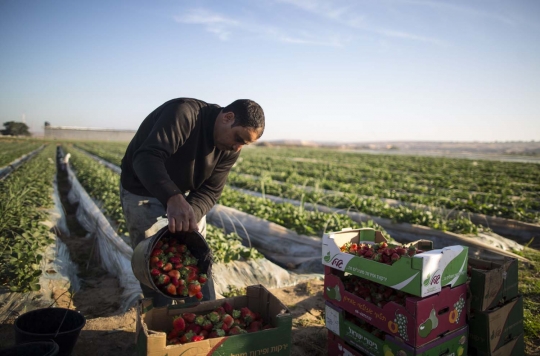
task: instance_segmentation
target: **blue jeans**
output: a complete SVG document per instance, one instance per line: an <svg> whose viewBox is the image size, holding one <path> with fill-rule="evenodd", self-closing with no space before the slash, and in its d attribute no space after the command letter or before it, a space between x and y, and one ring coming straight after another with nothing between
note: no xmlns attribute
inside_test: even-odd
<svg viewBox="0 0 540 356"><path fill-rule="evenodd" d="M120 184L120 195L121 203L132 247L134 250L138 243L154 235L162 228L168 224L165 209L159 200L153 197L140 196L132 193L126 190ZM141 288L145 298L153 298L154 306L172 305L173 299L168 298L151 288L141 283ZM202 301L215 300L216 298L214 284L211 276L202 288L203 297ZM206 217L204 216L198 224L199 230L202 236L206 238ZM184 299L185 304L197 303L199 301L194 297Z"/></svg>

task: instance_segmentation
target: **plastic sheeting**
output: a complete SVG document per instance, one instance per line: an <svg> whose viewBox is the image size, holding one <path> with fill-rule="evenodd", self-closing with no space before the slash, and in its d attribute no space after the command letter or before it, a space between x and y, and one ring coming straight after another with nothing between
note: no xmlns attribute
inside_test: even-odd
<svg viewBox="0 0 540 356"><path fill-rule="evenodd" d="M464 245L469 247L469 254L477 258L481 258L493 261L502 261L505 256L527 261L527 260L511 251L515 250L519 251L523 249L523 246L513 240L507 239L494 233L480 233L478 236L474 235L464 235L432 229L427 227L405 223L396 223L389 219L370 216L366 214L339 209L277 197L266 194L265 198L277 203L289 203L298 206L302 205L305 210L317 210L323 212L344 214L350 217L353 221L360 222L372 220L381 226L397 241L404 243L424 239L431 240L434 244L434 248L441 248L452 245ZM234 188L246 194L262 197L261 193Z"/></svg>
<svg viewBox="0 0 540 356"><path fill-rule="evenodd" d="M131 247L126 244L122 238L118 236L106 218L92 199L83 188L68 164L66 168L71 185L71 189L68 195L70 203L78 203L78 207L76 215L77 219L83 228L90 233L94 238L94 253L98 254L102 267L117 278L120 285L123 289L121 297L121 310L125 311L137 301L142 293L139 282L133 274L131 266L131 258L133 251Z"/></svg>
<svg viewBox="0 0 540 356"><path fill-rule="evenodd" d="M41 146L35 150L25 155L24 155L10 163L9 165L2 167L0 167L0 180L5 178L16 169L16 168L35 155L46 146L44 145Z"/></svg>

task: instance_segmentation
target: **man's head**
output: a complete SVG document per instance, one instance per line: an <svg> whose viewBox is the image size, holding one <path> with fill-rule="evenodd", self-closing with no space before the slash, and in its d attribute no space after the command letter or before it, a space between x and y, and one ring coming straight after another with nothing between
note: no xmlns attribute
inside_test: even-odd
<svg viewBox="0 0 540 356"><path fill-rule="evenodd" d="M218 149L238 152L243 146L255 142L262 136L265 125L264 113L261 107L254 101L247 99L239 99L222 109L216 120L214 131L214 139L215 145Z"/></svg>

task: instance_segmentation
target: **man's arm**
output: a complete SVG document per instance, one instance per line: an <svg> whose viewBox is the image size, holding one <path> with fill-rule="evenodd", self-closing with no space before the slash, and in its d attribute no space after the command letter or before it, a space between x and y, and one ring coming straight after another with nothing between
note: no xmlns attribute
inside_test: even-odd
<svg viewBox="0 0 540 356"><path fill-rule="evenodd" d="M188 195L187 200L192 207L197 221L201 221L199 220L208 213L216 203L219 198L226 183L229 172L239 156L240 152L235 153L231 153L224 159L217 164L210 178L208 178L200 188Z"/></svg>

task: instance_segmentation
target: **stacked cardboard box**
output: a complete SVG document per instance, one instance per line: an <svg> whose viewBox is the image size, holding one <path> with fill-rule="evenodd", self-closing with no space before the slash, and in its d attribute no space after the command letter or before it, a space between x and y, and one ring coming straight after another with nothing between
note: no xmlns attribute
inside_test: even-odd
<svg viewBox="0 0 540 356"><path fill-rule="evenodd" d="M291 351L292 331L292 315L286 306L281 302L262 285L256 285L247 287L246 295L213 301L203 302L193 307L186 308L181 306L153 307L152 299L144 299L140 301L137 312L137 347L138 355L153 356L163 355L176 356L233 355L290 355ZM249 333L206 339L200 341L174 345L167 345L167 333L171 327L174 317L184 313L192 313L203 316L221 306L224 302L228 302L235 310L245 307L261 315L262 319L272 327L268 329Z"/></svg>
<svg viewBox="0 0 540 356"><path fill-rule="evenodd" d="M504 262L497 263L475 259L469 259L470 289L471 293L469 319L470 333L469 354L483 356L524 355L523 326L523 298L518 293L518 260L506 258Z"/></svg>
<svg viewBox="0 0 540 356"><path fill-rule="evenodd" d="M439 250L432 250L432 242L422 240L412 244L413 248L419 248L425 252L412 256L404 256L390 265L341 251L341 247L349 243L377 245L387 242L381 233L372 229L348 230L323 235L323 263L325 267L324 295L326 300L326 325L329 331L328 342L328 355L343 354L345 349L350 353L389 356L454 354L461 356L467 353L468 332L465 303L467 292L467 271L468 249L462 246L452 246ZM387 248L396 248L390 244Z"/></svg>

